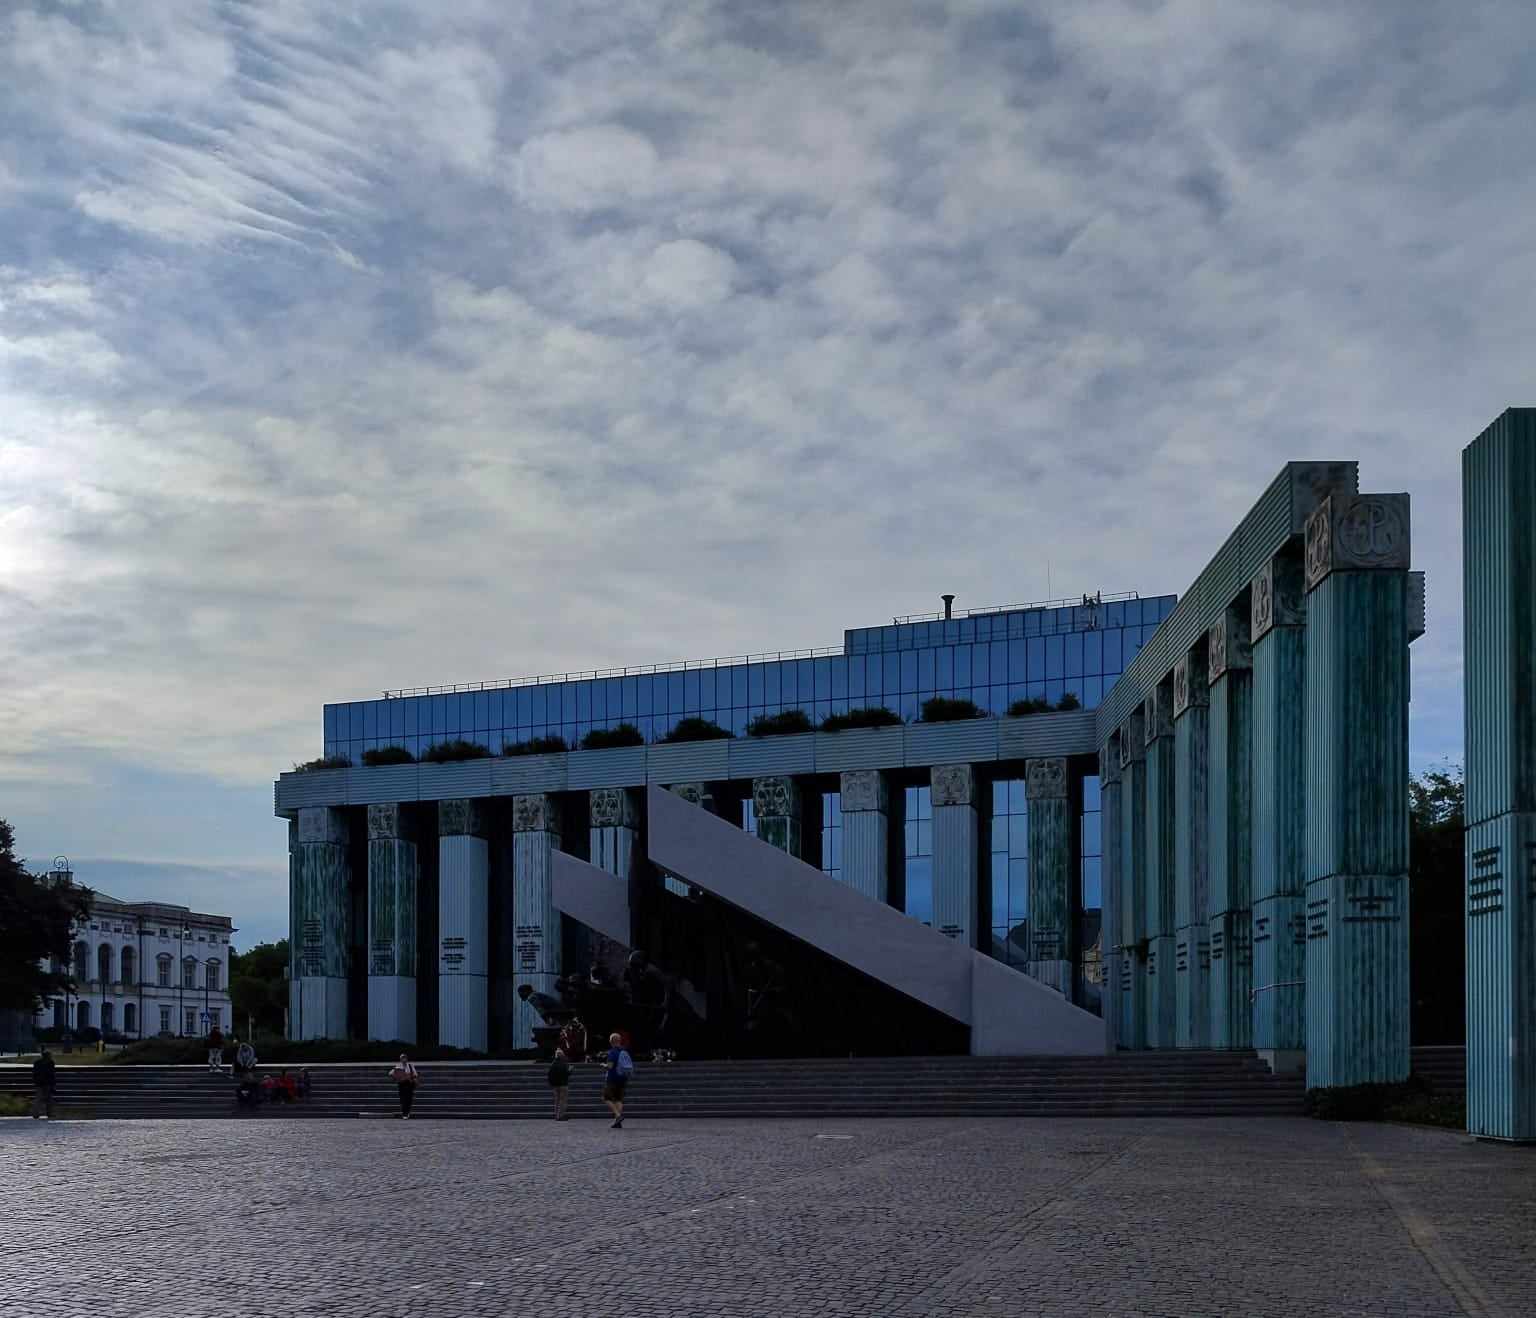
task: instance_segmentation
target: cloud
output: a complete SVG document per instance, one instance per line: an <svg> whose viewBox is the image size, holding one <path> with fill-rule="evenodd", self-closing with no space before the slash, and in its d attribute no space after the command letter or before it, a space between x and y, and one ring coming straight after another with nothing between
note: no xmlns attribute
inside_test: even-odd
<svg viewBox="0 0 1536 1318"><path fill-rule="evenodd" d="M46 820L47 850L224 867L272 860L269 776L318 750L321 704L394 687L836 642L843 628L930 606L941 589L974 606L1038 597L1054 589L1182 590L1287 457L1360 457L1365 485L1413 493L1417 562L1431 573L1430 634L1415 647L1415 753L1438 757L1460 746L1457 451L1529 382L1533 109L1521 6L1486 3L1473 23L1429 3L1290 7L1106 0L930 5L674 5L378 4L365 15L297 0L249 5L145 2L131 6L12 5L0 21L0 205L9 242L0 281L0 698L8 811ZM241 836L182 811L200 788L244 796L260 827ZM135 773L166 785L163 800L123 792ZM82 763L133 766L106 780Z"/></svg>

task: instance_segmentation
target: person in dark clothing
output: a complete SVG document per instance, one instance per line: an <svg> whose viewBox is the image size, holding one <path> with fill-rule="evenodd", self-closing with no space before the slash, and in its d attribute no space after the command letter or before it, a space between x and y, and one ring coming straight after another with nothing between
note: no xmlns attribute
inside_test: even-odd
<svg viewBox="0 0 1536 1318"><path fill-rule="evenodd" d="M224 1045L224 1036L218 1025L214 1024L207 1037L206 1041L208 1052L208 1070L213 1073L222 1073L222 1057Z"/></svg>
<svg viewBox="0 0 1536 1318"><path fill-rule="evenodd" d="M547 1081L554 1093L555 1103L554 1118L558 1121L567 1120L567 1111L571 1070L564 1050L557 1050L553 1061L547 1073Z"/></svg>
<svg viewBox="0 0 1536 1318"><path fill-rule="evenodd" d="M32 1069L34 1086L33 1119L38 1119L41 1115L50 1121L53 1117L53 1112L55 1085L55 1063L50 1052L44 1046Z"/></svg>
<svg viewBox="0 0 1536 1318"><path fill-rule="evenodd" d="M410 1118L417 1086L420 1079L419 1071L409 1060L407 1054L402 1053L397 1064L390 1072L390 1078L397 1083L402 1120Z"/></svg>

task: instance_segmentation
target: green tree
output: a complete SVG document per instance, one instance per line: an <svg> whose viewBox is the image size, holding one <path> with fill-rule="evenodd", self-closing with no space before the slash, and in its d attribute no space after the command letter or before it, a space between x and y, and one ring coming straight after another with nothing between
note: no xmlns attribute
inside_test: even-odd
<svg viewBox="0 0 1536 1318"><path fill-rule="evenodd" d="M1410 781L1410 881L1409 892L1411 1012L1411 1039L1416 1044L1457 1044L1465 1041L1465 854L1464 847L1465 785L1461 767L1448 764L1420 774Z"/></svg>
<svg viewBox="0 0 1536 1318"><path fill-rule="evenodd" d="M231 997L236 1029L247 1029L247 1021L254 1021L259 1033L281 1034L284 1021L283 1013L288 1004L288 986L283 974L289 962L289 943L285 938L274 943L257 944L245 953L231 952Z"/></svg>
<svg viewBox="0 0 1536 1318"><path fill-rule="evenodd" d="M0 819L0 1010L18 1010L31 1014L41 1009L45 1000L64 992L70 985L68 970L71 947L71 926L88 915L91 891L67 881L29 874L14 855L14 833L9 823ZM59 974L49 968L55 961L66 968Z"/></svg>

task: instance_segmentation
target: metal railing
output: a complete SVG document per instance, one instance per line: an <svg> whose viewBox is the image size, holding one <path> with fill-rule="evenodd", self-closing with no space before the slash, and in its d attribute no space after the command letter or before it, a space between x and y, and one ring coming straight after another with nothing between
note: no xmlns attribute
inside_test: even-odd
<svg viewBox="0 0 1536 1318"><path fill-rule="evenodd" d="M1097 607L1107 603L1140 599L1138 591L1125 591L1108 594L1101 593L1019 604L1013 604L957 610L947 617L943 612L906 615L893 617L892 624L897 625L942 621L1015 612L1072 607Z"/></svg>

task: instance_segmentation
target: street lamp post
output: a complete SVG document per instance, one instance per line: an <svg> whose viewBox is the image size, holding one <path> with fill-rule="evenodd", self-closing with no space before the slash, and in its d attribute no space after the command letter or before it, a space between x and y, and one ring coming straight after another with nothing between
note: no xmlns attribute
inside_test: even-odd
<svg viewBox="0 0 1536 1318"><path fill-rule="evenodd" d="M187 925L182 925L180 932L179 947L181 955L179 959L180 963L178 967L178 1013L180 1018L178 1022L178 1037L185 1037L184 995L186 975L186 940L190 931Z"/></svg>

